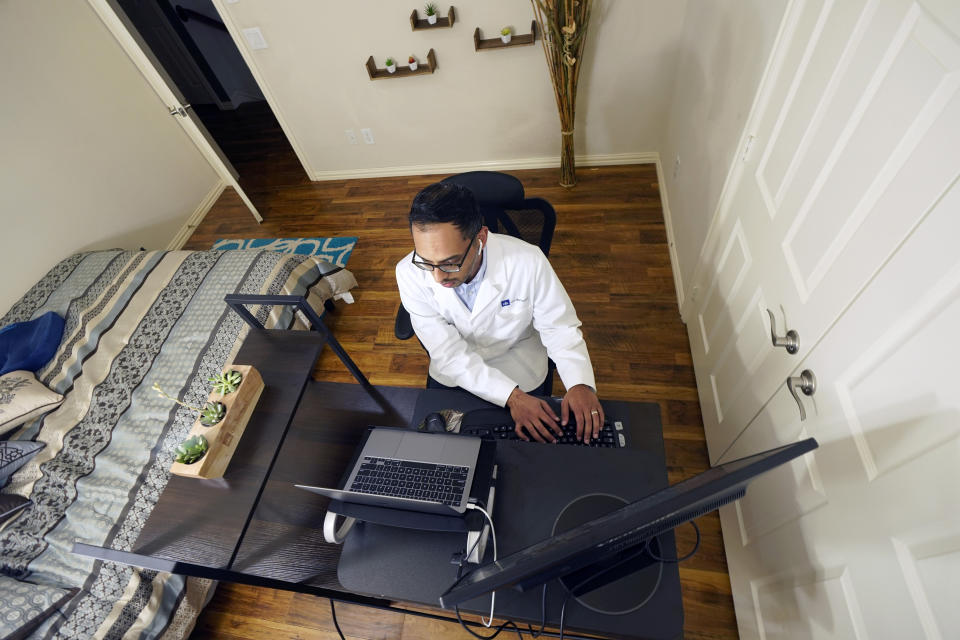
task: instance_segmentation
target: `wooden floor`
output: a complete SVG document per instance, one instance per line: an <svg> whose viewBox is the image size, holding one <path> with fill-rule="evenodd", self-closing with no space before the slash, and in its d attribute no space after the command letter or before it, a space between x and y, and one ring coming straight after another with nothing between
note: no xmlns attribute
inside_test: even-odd
<svg viewBox="0 0 960 640"><path fill-rule="evenodd" d="M679 316L654 165L578 169L578 185L570 191L557 186L558 169L511 172L523 181L528 195L547 198L558 211L558 224L549 258L577 308L596 374L599 396L610 399L656 402L660 404L670 483L675 483L709 468L688 340ZM270 237L357 236L359 240L347 266L358 279L354 305L341 305L330 323L337 337L374 384L422 387L428 360L416 340L398 341L393 335L393 319L399 301L393 267L412 247L406 222L410 200L418 190L444 176L418 176L293 184L275 188L263 225L257 225L234 192L227 190L186 244L187 249L208 249L217 238ZM223 584L201 616L192 638L202 639L271 638L336 638L327 599L265 589ZM680 567L687 638L736 638L737 632L718 518L715 512L698 520L703 536L700 552ZM423 639L470 638L460 627L419 617L338 604L338 619L348 639ZM353 380L328 349L315 368L316 378L346 382ZM677 535L680 554L691 547L695 539L690 527L682 527ZM563 393L557 378L555 393Z"/></svg>

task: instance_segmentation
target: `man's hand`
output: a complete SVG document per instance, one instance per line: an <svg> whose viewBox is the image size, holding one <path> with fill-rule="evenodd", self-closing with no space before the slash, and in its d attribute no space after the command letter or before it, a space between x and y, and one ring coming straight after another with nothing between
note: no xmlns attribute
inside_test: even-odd
<svg viewBox="0 0 960 640"><path fill-rule="evenodd" d="M522 440L529 441L527 433L538 442L556 442L556 437L552 431L559 435L563 433L557 423L559 419L547 402L521 391L517 386L511 394L507 401L507 406L515 423L515 431Z"/></svg>
<svg viewBox="0 0 960 640"><path fill-rule="evenodd" d="M604 422L604 412L596 394L588 385L580 384L572 387L563 398L561 406L561 424L567 425L570 414L572 413L576 422L576 429L577 439L588 443L592 437L598 437Z"/></svg>

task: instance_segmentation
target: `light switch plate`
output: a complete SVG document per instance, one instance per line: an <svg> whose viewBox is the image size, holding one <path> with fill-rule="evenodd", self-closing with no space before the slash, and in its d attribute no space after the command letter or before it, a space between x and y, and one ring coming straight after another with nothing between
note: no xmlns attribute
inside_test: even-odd
<svg viewBox="0 0 960 640"><path fill-rule="evenodd" d="M251 49L256 50L266 49L268 46L262 33L258 26L251 28L246 28L242 30L243 35Z"/></svg>
<svg viewBox="0 0 960 640"><path fill-rule="evenodd" d="M364 141L367 144L373 144L375 143L373 134L371 128L363 128L360 130Z"/></svg>

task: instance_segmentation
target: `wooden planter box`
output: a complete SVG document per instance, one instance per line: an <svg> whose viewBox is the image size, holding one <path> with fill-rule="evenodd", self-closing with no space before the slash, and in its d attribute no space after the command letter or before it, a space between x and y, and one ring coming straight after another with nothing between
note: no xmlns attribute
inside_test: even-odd
<svg viewBox="0 0 960 640"><path fill-rule="evenodd" d="M236 391L222 397L212 390L208 397L208 402L222 402L226 407L226 414L223 420L216 425L208 427L203 425L198 417L187 436L203 435L208 441L208 450L201 459L191 465L175 462L170 467L171 473L179 476L209 479L222 477L228 465L264 387L262 379L258 371L250 365L227 365L223 371L235 370L243 376L241 383Z"/></svg>

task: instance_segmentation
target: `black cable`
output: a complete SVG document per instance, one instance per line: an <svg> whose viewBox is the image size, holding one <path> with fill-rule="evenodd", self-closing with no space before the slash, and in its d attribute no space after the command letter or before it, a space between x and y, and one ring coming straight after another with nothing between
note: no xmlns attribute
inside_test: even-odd
<svg viewBox="0 0 960 640"><path fill-rule="evenodd" d="M659 562L668 563L679 563L687 560L693 556L698 550L701 543L701 534L698 526L695 521L691 520L690 523L694 528L696 533L696 541L692 550L682 557L674 559L662 558L655 555L650 545L653 539L650 539L647 543L648 551L651 557Z"/></svg>
<svg viewBox="0 0 960 640"><path fill-rule="evenodd" d="M333 599L329 598L333 623L341 639L342 640L346 640L345 636L340 628L337 620L335 608Z"/></svg>
<svg viewBox="0 0 960 640"><path fill-rule="evenodd" d="M543 584L541 603L541 621L539 631L534 632L531 624L527 624L528 629L527 633L533 638L538 638L543 634L545 627L546 592L547 588L547 583Z"/></svg>
<svg viewBox="0 0 960 640"><path fill-rule="evenodd" d="M468 627L466 623L462 618L457 605L454 609L456 616L462 627L473 636L481 640L491 640L497 636L508 627L513 629L516 632L519 639L524 640L520 629L512 620L508 620L497 627L494 633L486 636L478 634ZM473 623L477 626L482 626L477 623Z"/></svg>
<svg viewBox="0 0 960 640"><path fill-rule="evenodd" d="M518 637L523 640L521 631L517 625L509 619L497 627L495 632L490 635L484 636L477 633L468 627L462 618L459 611L459 607L455 606L454 609L457 619L465 630L473 636L481 640L491 640L498 635L509 626L513 628L516 632ZM462 578L462 572L464 564L479 544L482 537L483 527L478 533L477 539L461 558L458 564L457 577L456 585ZM545 614L545 601L542 610ZM545 616L541 619L545 621Z"/></svg>

